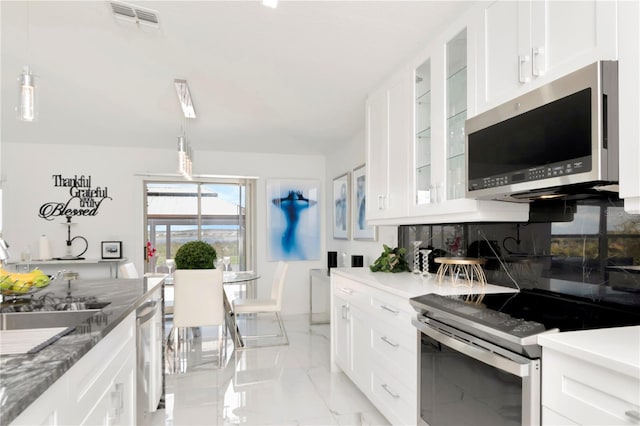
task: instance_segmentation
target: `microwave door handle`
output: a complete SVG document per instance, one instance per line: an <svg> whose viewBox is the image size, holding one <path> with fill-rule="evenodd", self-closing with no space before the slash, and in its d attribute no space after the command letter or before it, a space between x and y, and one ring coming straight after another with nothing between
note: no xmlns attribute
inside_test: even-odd
<svg viewBox="0 0 640 426"><path fill-rule="evenodd" d="M602 149L608 149L608 130L609 132L608 125L608 94L602 94Z"/></svg>
<svg viewBox="0 0 640 426"><path fill-rule="evenodd" d="M479 361L521 378L530 376L530 368L531 360L525 359L519 362L515 360L508 359L502 356L499 356L490 351L470 344L446 335L434 329L428 325L412 319L412 322L421 332L439 342L461 353Z"/></svg>

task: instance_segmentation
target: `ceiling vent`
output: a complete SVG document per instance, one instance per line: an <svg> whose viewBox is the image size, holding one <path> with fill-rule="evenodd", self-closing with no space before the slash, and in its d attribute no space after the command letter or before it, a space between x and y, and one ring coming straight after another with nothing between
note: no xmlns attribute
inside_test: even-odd
<svg viewBox="0 0 640 426"><path fill-rule="evenodd" d="M109 3L113 12L117 19L138 24L154 27L159 27L159 18L157 12L149 9L147 9L121 2L111 1Z"/></svg>

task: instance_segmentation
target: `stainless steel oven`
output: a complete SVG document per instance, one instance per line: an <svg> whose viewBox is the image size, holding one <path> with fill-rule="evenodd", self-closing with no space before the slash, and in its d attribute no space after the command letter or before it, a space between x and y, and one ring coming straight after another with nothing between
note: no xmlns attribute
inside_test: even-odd
<svg viewBox="0 0 640 426"><path fill-rule="evenodd" d="M422 419L430 426L453 425L457 426L470 425L539 425L541 421L540 375L544 365L542 349L536 341L540 334L640 324L640 313L633 307L596 302L582 298L538 289L523 289L518 292L476 295L448 296L429 294L411 298L410 302L418 314L412 321L421 336L419 400Z"/></svg>
<svg viewBox="0 0 640 426"><path fill-rule="evenodd" d="M421 333L420 374L420 411L422 419L431 426L444 425L492 425L540 425L540 359L529 359L432 319L423 317L412 321Z"/></svg>

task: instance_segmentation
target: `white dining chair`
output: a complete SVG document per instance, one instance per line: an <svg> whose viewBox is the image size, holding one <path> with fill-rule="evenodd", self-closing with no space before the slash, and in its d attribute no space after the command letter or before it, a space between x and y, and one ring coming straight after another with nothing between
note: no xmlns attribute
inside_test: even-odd
<svg viewBox="0 0 640 426"><path fill-rule="evenodd" d="M174 278L173 327L169 334L168 346L173 350L174 359L173 372L185 373L190 349L189 330L196 327L213 326L218 326L218 367L221 368L226 357L226 326L223 295L223 282L222 269L209 269L205 270L175 270Z"/></svg>
<svg viewBox="0 0 640 426"><path fill-rule="evenodd" d="M263 299L259 298L248 298L234 299L232 303L232 309L237 321L237 316L243 314L250 314L271 313L275 314L280 330L280 334L256 335L242 335L242 340L260 339L265 338L284 337L284 345L289 345L289 340L281 316L283 291L288 267L288 263L280 261L277 266L272 284L270 298ZM237 326L235 331L238 332Z"/></svg>
<svg viewBox="0 0 640 426"><path fill-rule="evenodd" d="M128 262L119 266L119 278L132 279L139 278L139 276L137 270L133 262Z"/></svg>

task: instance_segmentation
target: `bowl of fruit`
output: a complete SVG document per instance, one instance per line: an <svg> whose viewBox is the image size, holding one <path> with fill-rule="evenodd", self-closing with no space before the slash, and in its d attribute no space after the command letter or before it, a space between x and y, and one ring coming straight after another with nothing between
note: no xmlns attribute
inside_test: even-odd
<svg viewBox="0 0 640 426"><path fill-rule="evenodd" d="M10 272L2 269L0 269L0 294L7 296L20 296L34 293L41 290L49 285L52 279L52 278L40 270L38 269L25 273Z"/></svg>

